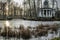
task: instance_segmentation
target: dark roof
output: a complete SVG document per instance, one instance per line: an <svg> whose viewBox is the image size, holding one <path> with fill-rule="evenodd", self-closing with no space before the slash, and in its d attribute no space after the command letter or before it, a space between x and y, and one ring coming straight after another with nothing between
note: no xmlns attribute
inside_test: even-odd
<svg viewBox="0 0 60 40"><path fill-rule="evenodd" d="M54 10L56 9L48 8L39 8L39 10L42 9L49 9Z"/></svg>
<svg viewBox="0 0 60 40"><path fill-rule="evenodd" d="M41 9L53 9L51 8L38 8Z"/></svg>

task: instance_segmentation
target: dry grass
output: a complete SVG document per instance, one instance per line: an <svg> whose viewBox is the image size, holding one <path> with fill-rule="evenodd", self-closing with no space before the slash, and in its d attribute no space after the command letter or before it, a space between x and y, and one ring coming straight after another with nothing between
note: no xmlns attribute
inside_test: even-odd
<svg viewBox="0 0 60 40"><path fill-rule="evenodd" d="M6 36L11 37L15 37L19 38L22 37L24 39L28 39L32 37L33 34L35 37L42 36L44 36L49 33L47 32L50 30L52 30L52 33L54 31L58 31L56 30L60 27L56 24L52 24L54 25L39 25L34 28L33 29L32 31L31 29L33 28L29 26L26 28L25 29L24 25L20 25L20 27L16 30L13 31L12 28L8 27L5 26L2 32L0 31L1 36L6 37ZM36 30L34 30L34 29L35 29ZM18 30L18 31L17 32L17 30Z"/></svg>

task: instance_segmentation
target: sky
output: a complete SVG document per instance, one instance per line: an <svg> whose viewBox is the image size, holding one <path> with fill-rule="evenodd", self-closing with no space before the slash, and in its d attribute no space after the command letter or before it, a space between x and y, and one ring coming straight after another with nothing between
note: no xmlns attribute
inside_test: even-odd
<svg viewBox="0 0 60 40"><path fill-rule="evenodd" d="M60 0L56 0L58 1L58 6L60 9Z"/></svg>
<svg viewBox="0 0 60 40"><path fill-rule="evenodd" d="M20 4L23 4L21 3L25 0L13 0L16 2Z"/></svg>
<svg viewBox="0 0 60 40"><path fill-rule="evenodd" d="M13 0L19 4L22 4L23 0ZM60 0L56 0L58 1L58 6L60 9Z"/></svg>
<svg viewBox="0 0 60 40"><path fill-rule="evenodd" d="M22 5L22 3L24 0L12 0L18 3L19 5ZM57 0L59 9L60 8L60 0ZM2 1L5 1L5 0L2 0ZM1 0L0 0L1 1Z"/></svg>

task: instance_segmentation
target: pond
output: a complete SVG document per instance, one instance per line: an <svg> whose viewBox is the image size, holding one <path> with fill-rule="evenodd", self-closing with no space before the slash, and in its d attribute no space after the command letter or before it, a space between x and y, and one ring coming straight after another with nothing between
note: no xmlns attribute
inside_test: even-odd
<svg viewBox="0 0 60 40"><path fill-rule="evenodd" d="M3 26L4 26L5 21L8 21L11 25L12 26L19 27L20 25L24 25L26 28L27 26L36 27L38 25L42 24L46 25L44 24L50 24L50 25L55 23L60 24L60 21L32 21L19 19L14 19L12 20L6 20L0 21L0 27Z"/></svg>

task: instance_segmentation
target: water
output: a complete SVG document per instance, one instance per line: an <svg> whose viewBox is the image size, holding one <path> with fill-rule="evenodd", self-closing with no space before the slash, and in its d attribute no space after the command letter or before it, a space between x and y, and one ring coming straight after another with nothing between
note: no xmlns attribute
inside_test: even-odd
<svg viewBox="0 0 60 40"><path fill-rule="evenodd" d="M37 25L44 24L51 24L49 25L56 23L60 24L60 21L32 21L19 19L14 19L12 20L8 20L11 26L19 27L20 25L24 25L26 28L27 26L36 27ZM0 21L0 27L3 26L4 26L5 21Z"/></svg>
<svg viewBox="0 0 60 40"><path fill-rule="evenodd" d="M6 20L0 21L0 27L3 27L6 21L8 21L12 27L17 27L17 29L20 25L24 25L24 27L29 27L27 26L36 27L38 25L42 24L46 25L44 24L51 24L49 25L56 23L60 24L60 21L32 21L19 19L14 19L12 20ZM60 35L59 31L58 34L54 34L56 33L52 34L48 33L48 36L47 37L45 36L40 37L36 38L32 38L28 40L46 40L50 39L54 37L59 37L59 33ZM9 38L11 39L5 39L7 40L18 40L20 39L14 38ZM6 40L4 39L6 38L0 37L0 40ZM20 40L23 40L22 37Z"/></svg>

